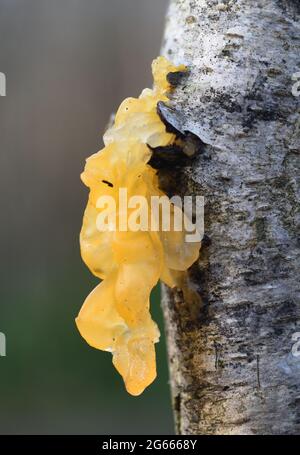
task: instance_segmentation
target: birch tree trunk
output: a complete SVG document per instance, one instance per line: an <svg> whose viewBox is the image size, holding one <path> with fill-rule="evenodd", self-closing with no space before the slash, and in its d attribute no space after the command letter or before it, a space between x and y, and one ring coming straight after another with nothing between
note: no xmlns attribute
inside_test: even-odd
<svg viewBox="0 0 300 455"><path fill-rule="evenodd" d="M190 269L185 291L178 288L172 291L163 286L163 306L167 333L172 391L178 434L300 434L300 357L295 343L300 331L299 281L299 244L297 240L297 225L299 218L297 192L300 116L299 97L292 95L292 74L300 71L300 0L231 0L221 3L215 0L171 0L162 52L175 63L186 63L191 71L174 92L171 105L182 114L182 128L198 135L204 144L198 157L186 165L173 167L160 173L161 180L170 194L197 194L205 197L205 236L199 261ZM195 289L201 299L193 298Z"/></svg>

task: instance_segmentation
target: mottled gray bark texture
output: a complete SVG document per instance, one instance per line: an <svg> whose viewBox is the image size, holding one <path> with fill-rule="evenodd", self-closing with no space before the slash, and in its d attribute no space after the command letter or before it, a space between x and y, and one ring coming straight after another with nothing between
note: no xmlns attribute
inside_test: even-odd
<svg viewBox="0 0 300 455"><path fill-rule="evenodd" d="M300 116L300 98L292 95L292 74L300 70L300 4L298 0L234 0L219 2L215 0L171 0L162 52L176 63L187 63L190 75L182 81L172 97L171 105L182 114L182 127L197 134L204 143L201 153L195 160L160 173L162 184L170 194L197 194L205 196L205 240L198 263L190 269L187 284L189 290L196 290L202 300L193 299L193 292L184 294L179 287L174 291L163 288L163 305L167 333L172 391L178 434L300 434L300 359L292 337L300 328L299 283L299 244L296 239L299 219L297 192Z"/></svg>

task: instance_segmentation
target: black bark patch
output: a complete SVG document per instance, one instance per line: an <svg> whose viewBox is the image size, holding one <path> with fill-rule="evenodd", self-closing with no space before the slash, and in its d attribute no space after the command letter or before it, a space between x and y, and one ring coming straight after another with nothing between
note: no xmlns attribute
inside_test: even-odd
<svg viewBox="0 0 300 455"><path fill-rule="evenodd" d="M186 164L189 159L183 152L181 147L174 145L169 146L153 148L149 147L152 151L152 156L149 162L150 166L155 169L159 169L177 166L182 166L186 165Z"/></svg>
<svg viewBox="0 0 300 455"><path fill-rule="evenodd" d="M178 71L176 72L172 72L168 73L166 78L167 78L168 83L174 88L178 86L181 82L184 77L187 76L188 72L186 71Z"/></svg>
<svg viewBox="0 0 300 455"><path fill-rule="evenodd" d="M278 105L263 105L261 108L256 106L248 105L246 115L243 122L243 127L252 128L256 121L272 122L279 120L286 120L287 116L288 116L288 112L281 111Z"/></svg>
<svg viewBox="0 0 300 455"><path fill-rule="evenodd" d="M194 134L190 132L187 132L184 138L169 146L157 147L153 148L148 145L152 152L152 156L149 162L150 166L156 169L161 169L166 168L173 169L178 166L180 167L187 166L191 164L191 160L195 159L203 150L203 144L201 140Z"/></svg>
<svg viewBox="0 0 300 455"><path fill-rule="evenodd" d="M277 0L277 2L276 2L281 9L287 14L289 14L294 18L292 19L296 19L296 15L300 13L300 0Z"/></svg>
<svg viewBox="0 0 300 455"><path fill-rule="evenodd" d="M175 417L176 431L177 434L180 434L181 415L181 397L180 393L174 397L174 401L173 405L175 413Z"/></svg>
<svg viewBox="0 0 300 455"><path fill-rule="evenodd" d="M211 238L206 234L204 234L204 235L201 242L203 248L204 247L209 247L211 244Z"/></svg>

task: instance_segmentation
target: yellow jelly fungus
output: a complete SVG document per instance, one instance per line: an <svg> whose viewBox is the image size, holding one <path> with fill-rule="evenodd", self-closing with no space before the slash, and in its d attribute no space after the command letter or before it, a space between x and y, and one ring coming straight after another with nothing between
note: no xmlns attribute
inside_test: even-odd
<svg viewBox="0 0 300 455"><path fill-rule="evenodd" d="M200 243L185 243L185 232L154 230L132 232L128 230L124 232L118 229L102 232L96 228L97 217L103 208L97 206L98 197L105 195L112 196L116 203L116 217L120 216L118 198L120 188L127 188L128 198L135 195L143 195L148 202L153 195L162 196L163 192L159 189L157 173L148 163L151 157L151 148L172 145L176 139L174 134L167 132L164 124L157 114L157 105L159 101L168 102L168 94L172 88L167 80L167 73L185 71L185 66L174 66L163 57L158 57L152 64L154 83L153 89L145 89L138 99L130 98L124 100L116 113L114 124L104 135L105 148L87 159L85 169L81 176L84 183L90 188L89 199L84 215L80 239L82 258L93 274L103 280L86 299L76 319L77 326L81 334L88 344L98 349L111 352L114 366L122 376L127 390L131 395L139 395L156 377L155 343L159 340L159 331L149 312L150 308L149 300L151 291L160 279L173 288L176 284L176 274L189 268L198 258ZM171 210L175 210L170 203Z"/></svg>

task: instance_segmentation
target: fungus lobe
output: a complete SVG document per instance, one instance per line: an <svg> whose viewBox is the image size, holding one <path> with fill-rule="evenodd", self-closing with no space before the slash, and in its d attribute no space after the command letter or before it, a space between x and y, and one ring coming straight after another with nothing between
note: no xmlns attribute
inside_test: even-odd
<svg viewBox="0 0 300 455"><path fill-rule="evenodd" d="M102 280L86 299L76 319L76 323L79 331L88 344L98 349L111 352L114 366L123 378L127 391L133 395L139 395L152 383L156 376L155 343L160 339L158 327L151 317L149 300L151 291L160 279L172 288L176 285L176 274L189 268L198 258L200 243L185 243L185 231L141 230L135 232L116 229L101 231L97 229L97 218L103 210L97 203L100 196L112 196L115 202L115 216L117 220L121 216L118 198L120 188L126 188L129 197L142 194L149 203L152 196L162 196L163 192L159 189L157 173L149 164L153 149L160 147L170 148L170 154L176 139L176 133L167 131L157 112L158 103L168 103L168 95L177 80L187 69L182 65L176 67L163 57L158 57L152 64L154 83L153 89L144 89L139 98L127 98L120 105L113 124L104 134L104 148L87 159L85 169L81 176L83 182L90 190L80 235L81 254L84 261L93 274ZM174 216L174 209L170 202L171 212Z"/></svg>

